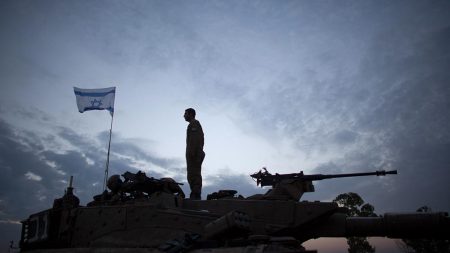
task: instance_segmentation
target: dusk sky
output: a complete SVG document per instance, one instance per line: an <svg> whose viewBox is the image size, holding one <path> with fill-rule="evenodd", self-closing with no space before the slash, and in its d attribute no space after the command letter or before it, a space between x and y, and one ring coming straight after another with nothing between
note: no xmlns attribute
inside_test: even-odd
<svg viewBox="0 0 450 253"><path fill-rule="evenodd" d="M284 1L92 1L2 0L0 7L0 252L6 252L10 240L19 241L21 222L31 214L51 207L54 198L62 196L72 174L76 194L84 205L102 191L111 116L107 111L78 112L73 87L86 88L116 87L115 107L110 162L110 175L141 170L154 177L171 177L185 184L184 191L189 194L185 172L185 138L187 122L183 119L184 109L194 107L205 132L205 160L203 164L203 196L221 189L235 189L245 196L267 191L256 186L249 176L263 167L274 173L292 173L296 172L332 174L397 169L399 175L321 181L316 183L316 192L303 195L305 200L332 201L339 193L356 192L374 206L377 214L399 211L414 211L425 204L435 211L450 211L450 5L450 1ZM346 252L345 241L326 240L311 245L320 252ZM392 241L376 240L377 252L400 252Z"/></svg>

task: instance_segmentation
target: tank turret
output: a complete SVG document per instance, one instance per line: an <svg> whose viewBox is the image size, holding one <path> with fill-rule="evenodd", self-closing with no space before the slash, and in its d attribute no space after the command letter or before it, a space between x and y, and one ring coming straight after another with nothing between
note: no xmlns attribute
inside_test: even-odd
<svg viewBox="0 0 450 253"><path fill-rule="evenodd" d="M71 205L55 205L50 209L32 215L23 222L21 245L22 251L43 252L50 249L54 252L232 252L314 252L305 250L301 244L310 239L323 237L374 236L397 238L450 238L450 220L446 212L425 213L387 213L378 217L348 217L346 208L338 207L336 203L298 201L303 193L314 190L312 181L340 177L396 174L396 171L387 172L381 171L377 172L331 175L305 175L301 173L271 175L267 170L250 175L262 186L269 185L273 187L265 194L252 196L245 198L232 190L222 190L208 196L208 200L197 200L185 199L179 184L172 179L156 179L147 177L144 172L132 173L126 172L121 176L111 176L107 183L110 190L96 196L87 206Z"/></svg>

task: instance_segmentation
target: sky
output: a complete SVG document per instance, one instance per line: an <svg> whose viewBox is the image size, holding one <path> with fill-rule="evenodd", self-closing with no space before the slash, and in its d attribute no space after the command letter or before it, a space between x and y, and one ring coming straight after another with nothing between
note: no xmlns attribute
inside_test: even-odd
<svg viewBox="0 0 450 253"><path fill-rule="evenodd" d="M340 193L357 192L365 201L374 205L376 213L413 211L425 204L436 211L450 211L450 112L450 1L268 1L95 1L0 0L0 236L0 252L7 252L8 241L20 238L20 222L31 214L51 207L54 198L62 196L72 174L76 194L84 205L102 191L111 117L107 111L78 112L72 87L87 88L116 87L115 107L110 158L110 175L141 170L154 177L171 177L184 184L183 189L188 194L184 159L186 126L183 116L185 108L194 107L205 132L205 160L203 164L203 199L209 193L222 189L235 189L245 196L267 191L256 186L249 175L265 167L272 173L292 173L296 172L332 174L398 169L398 175L321 181L316 183L316 192L304 194L303 200L331 201ZM345 252L345 241L327 240L310 243L321 252ZM393 241L375 239L378 252L400 252Z"/></svg>

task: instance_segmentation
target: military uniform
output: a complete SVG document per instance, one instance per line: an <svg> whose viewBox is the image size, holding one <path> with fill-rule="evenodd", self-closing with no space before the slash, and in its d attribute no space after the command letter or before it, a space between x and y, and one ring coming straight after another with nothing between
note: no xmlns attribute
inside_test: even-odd
<svg viewBox="0 0 450 253"><path fill-rule="evenodd" d="M201 166L205 156L203 149L204 143L204 136L202 128L199 121L194 119L189 124L187 128L186 143L186 150L187 172L187 176L188 182L191 190L190 199L200 199L201 197L202 180L201 171Z"/></svg>

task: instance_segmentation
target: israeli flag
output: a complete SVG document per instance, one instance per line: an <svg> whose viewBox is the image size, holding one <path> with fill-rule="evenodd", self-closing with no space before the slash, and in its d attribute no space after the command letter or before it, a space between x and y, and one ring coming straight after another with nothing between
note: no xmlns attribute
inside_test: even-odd
<svg viewBox="0 0 450 253"><path fill-rule="evenodd" d="M74 87L74 92L76 96L76 100L79 112L82 113L89 110L108 110L112 116L114 112L114 108L115 92L116 87L103 88L99 89L83 89Z"/></svg>

